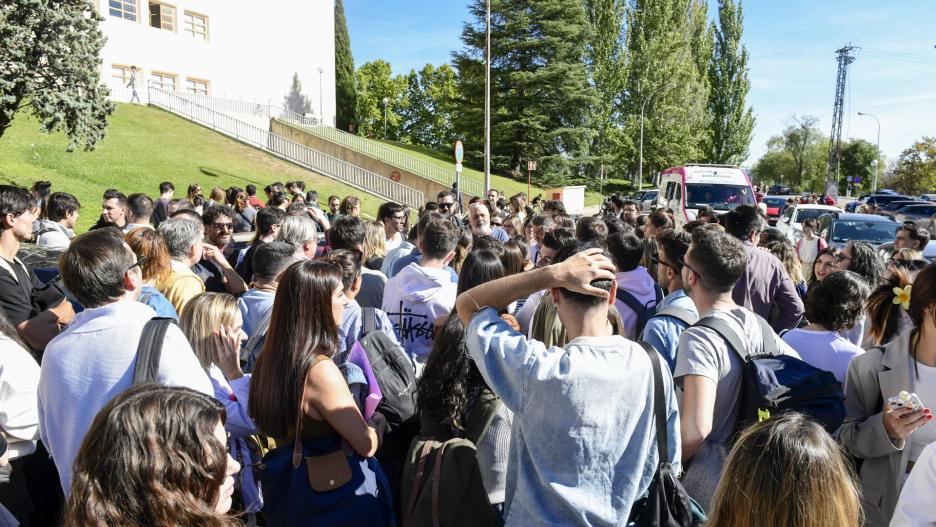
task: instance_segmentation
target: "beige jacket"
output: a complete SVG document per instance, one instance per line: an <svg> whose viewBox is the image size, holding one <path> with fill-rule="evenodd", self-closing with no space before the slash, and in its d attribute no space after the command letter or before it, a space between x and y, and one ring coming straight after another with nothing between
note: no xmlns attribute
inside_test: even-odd
<svg viewBox="0 0 936 527"><path fill-rule="evenodd" d="M909 448L904 448L906 440L890 440L883 426L883 402L898 394L901 390L914 391L913 361L911 357L909 342L912 328L908 328L883 348L874 348L854 358L849 366L845 383L846 405L848 415L841 429L840 440L849 453L861 460L859 475L862 486L862 503L866 517L864 525L886 527L891 519L902 487L908 462Z"/></svg>

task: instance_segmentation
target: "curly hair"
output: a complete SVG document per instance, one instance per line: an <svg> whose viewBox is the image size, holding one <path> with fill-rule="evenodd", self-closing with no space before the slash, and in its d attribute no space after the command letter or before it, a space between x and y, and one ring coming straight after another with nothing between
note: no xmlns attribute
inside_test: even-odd
<svg viewBox="0 0 936 527"><path fill-rule="evenodd" d="M846 247L850 249L852 256L849 262L849 266L847 270L856 272L866 280L870 287L875 288L883 281L886 270L884 263L872 245L866 242L849 241Z"/></svg>
<svg viewBox="0 0 936 527"><path fill-rule="evenodd" d="M838 331L850 329L856 324L864 311L865 303L869 295L869 288L865 280L859 274L849 271L837 271L830 274L810 291L805 302L806 319L811 322L822 326L829 331Z"/></svg>
<svg viewBox="0 0 936 527"><path fill-rule="evenodd" d="M465 422L471 401L486 384L477 367L469 355L465 341L466 329L459 316L453 314L447 320L434 340L433 348L417 386L417 398L422 416L458 431L464 431Z"/></svg>
<svg viewBox="0 0 936 527"><path fill-rule="evenodd" d="M768 241L764 248L778 258L782 262L784 267L795 285L806 281L802 270L802 265L800 261L796 250L791 242L785 238Z"/></svg>
<svg viewBox="0 0 936 527"><path fill-rule="evenodd" d="M227 456L225 445L215 438L214 429L227 418L224 407L212 398L187 388L172 388L149 384L130 388L110 401L96 416L85 436L75 461L72 488L66 504L64 525L99 526L223 527L240 525L236 520L214 510L226 472Z"/></svg>

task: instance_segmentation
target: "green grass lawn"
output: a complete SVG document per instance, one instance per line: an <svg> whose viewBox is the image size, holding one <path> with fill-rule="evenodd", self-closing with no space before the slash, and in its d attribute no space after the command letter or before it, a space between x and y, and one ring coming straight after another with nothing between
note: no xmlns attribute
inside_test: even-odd
<svg viewBox="0 0 936 527"><path fill-rule="evenodd" d="M381 141L389 147L423 161L448 170L454 173L455 165L451 155L444 154L421 146L389 141ZM527 183L507 177L491 174L492 186L500 191L508 197L520 192L527 192ZM461 176L484 182L484 172L465 166ZM598 204L601 202L600 194L589 190L586 194L586 206ZM541 193L545 199L549 198L544 189L533 185L531 198Z"/></svg>
<svg viewBox="0 0 936 527"><path fill-rule="evenodd" d="M0 139L0 183L31 187L34 181L47 180L53 183L52 190L67 192L76 196L83 206L76 230L81 233L95 223L100 213L101 196L106 188L116 188L127 194L145 192L156 199L160 182L168 180L174 182L177 197L184 197L189 183L200 183L206 196L212 187L246 186L249 182L257 185L262 200L262 187L275 181L303 180L307 190L317 190L323 204L329 195L354 195L362 198L362 212L373 217L382 200L281 160L275 157L158 109L138 105L118 104L118 110L111 116L107 136L93 152L66 152L67 138L62 134L46 134L41 132L37 121L24 113L17 114L12 126Z"/></svg>

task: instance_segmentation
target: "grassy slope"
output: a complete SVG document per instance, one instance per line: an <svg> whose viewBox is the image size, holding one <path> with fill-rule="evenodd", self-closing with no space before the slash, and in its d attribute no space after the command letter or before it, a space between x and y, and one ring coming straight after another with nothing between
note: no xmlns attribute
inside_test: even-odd
<svg viewBox="0 0 936 527"><path fill-rule="evenodd" d="M331 194L342 196L352 194L362 198L362 212L374 216L381 201L352 188L318 175L160 110L136 105L120 104L110 120L107 137L94 152L66 152L67 140L63 134L45 134L39 131L38 122L25 114L18 114L12 126L0 139L0 183L30 187L35 180L50 180L54 190L73 193L83 205L76 231L81 232L93 225L100 213L100 196L106 188L117 188L126 194L144 192L156 198L159 182L167 180L174 182L177 197L183 197L189 183L199 183L207 194L213 186L243 186L252 182L260 188L275 181L305 180L307 190L318 190L322 202Z"/></svg>
<svg viewBox="0 0 936 527"><path fill-rule="evenodd" d="M421 146L389 141L382 141L388 146L416 158L448 170L454 173L455 166L451 156L431 150ZM521 192L527 192L527 181L520 181L507 177L491 175L492 185L497 189L508 196ZM484 173L480 171L465 166L461 176L484 182ZM600 203L600 195L596 192L586 192L586 205L594 205ZM532 197L542 193L544 198L549 198L544 189L532 186Z"/></svg>

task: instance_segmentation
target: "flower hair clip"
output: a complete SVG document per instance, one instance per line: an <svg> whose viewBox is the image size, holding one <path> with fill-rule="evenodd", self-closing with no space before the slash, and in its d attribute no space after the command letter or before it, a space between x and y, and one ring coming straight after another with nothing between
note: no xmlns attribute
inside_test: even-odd
<svg viewBox="0 0 936 527"><path fill-rule="evenodd" d="M893 288L894 297L892 301L894 304L901 305L904 309L908 311L910 302L912 285L908 284L902 288L898 287Z"/></svg>

